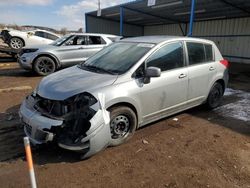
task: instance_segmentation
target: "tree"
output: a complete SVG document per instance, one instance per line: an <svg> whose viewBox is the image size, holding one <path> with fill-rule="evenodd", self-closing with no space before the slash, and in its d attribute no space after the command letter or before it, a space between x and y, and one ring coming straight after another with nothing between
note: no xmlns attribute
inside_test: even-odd
<svg viewBox="0 0 250 188"><path fill-rule="evenodd" d="M65 27L61 28L61 29L60 33L64 35L67 34L67 29L68 28Z"/></svg>

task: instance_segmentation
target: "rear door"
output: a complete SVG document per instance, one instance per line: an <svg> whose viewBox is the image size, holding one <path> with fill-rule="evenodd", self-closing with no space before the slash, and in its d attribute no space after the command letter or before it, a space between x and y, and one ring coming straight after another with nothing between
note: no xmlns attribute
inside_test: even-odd
<svg viewBox="0 0 250 188"><path fill-rule="evenodd" d="M93 55L99 51L105 46L107 45L106 41L100 36L94 36L90 35L92 36L88 36L88 55L89 57Z"/></svg>
<svg viewBox="0 0 250 188"><path fill-rule="evenodd" d="M214 64L214 56L213 52L212 45L199 42L186 42L186 46L188 63L188 73L189 77L188 92L188 100L187 104L189 107L198 105L205 101L208 93L210 80L211 78L216 72Z"/></svg>

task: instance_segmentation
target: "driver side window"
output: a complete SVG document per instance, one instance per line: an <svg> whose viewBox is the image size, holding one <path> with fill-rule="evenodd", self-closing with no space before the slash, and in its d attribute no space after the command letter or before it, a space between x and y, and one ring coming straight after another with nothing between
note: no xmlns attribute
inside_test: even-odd
<svg viewBox="0 0 250 188"><path fill-rule="evenodd" d="M183 43L181 42L174 42L176 43L171 43L164 46L159 49L147 59L147 67L157 67L161 69L161 71L165 71L177 68L183 67L184 65L183 45Z"/></svg>

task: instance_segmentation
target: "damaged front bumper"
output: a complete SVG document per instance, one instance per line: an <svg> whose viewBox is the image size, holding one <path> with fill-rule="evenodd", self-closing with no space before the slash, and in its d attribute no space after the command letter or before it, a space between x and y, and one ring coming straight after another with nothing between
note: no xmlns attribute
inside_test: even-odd
<svg viewBox="0 0 250 188"><path fill-rule="evenodd" d="M53 141L57 142L60 147L66 149L83 153L84 157L88 157L94 154L107 147L109 143L111 137L110 132L109 120L103 115L109 113L103 108L98 109L90 120L87 121L88 125L84 124L87 122L84 122L77 126L89 126L87 130L78 135L78 138L74 137L74 141L69 140L69 136L66 134L68 129L64 128L72 126L67 122L67 126L63 118L57 118L47 117L42 113L34 107L36 102L33 97L29 96L23 102L20 109L19 114L21 121L24 125L24 131L25 133L33 144L41 144ZM73 126L74 121L71 125Z"/></svg>

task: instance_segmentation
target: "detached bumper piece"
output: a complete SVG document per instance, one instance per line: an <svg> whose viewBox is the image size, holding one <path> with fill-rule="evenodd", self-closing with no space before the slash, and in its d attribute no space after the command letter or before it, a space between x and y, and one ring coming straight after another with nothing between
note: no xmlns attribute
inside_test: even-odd
<svg viewBox="0 0 250 188"><path fill-rule="evenodd" d="M89 107L97 102L97 101L92 95L84 93L69 99L66 101L54 101L43 98L39 96L29 96L22 104L20 110L20 118L24 125L25 134L29 137L32 143L37 144L46 143L50 141L54 141L58 143L59 146L65 149L83 153L83 158L88 157L107 147L111 137L109 123L109 113L104 108L100 101L100 109L96 111ZM104 100L103 96L100 100Z"/></svg>

